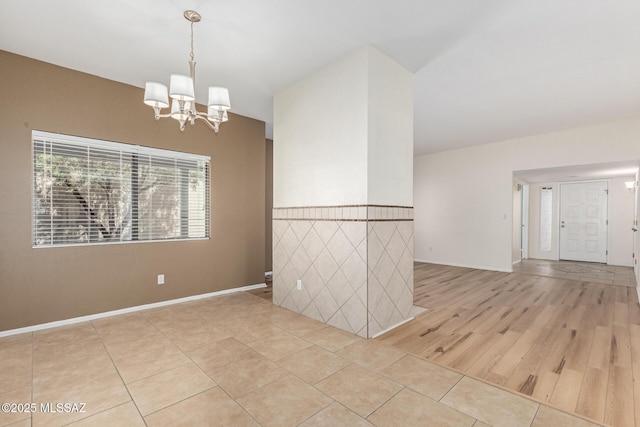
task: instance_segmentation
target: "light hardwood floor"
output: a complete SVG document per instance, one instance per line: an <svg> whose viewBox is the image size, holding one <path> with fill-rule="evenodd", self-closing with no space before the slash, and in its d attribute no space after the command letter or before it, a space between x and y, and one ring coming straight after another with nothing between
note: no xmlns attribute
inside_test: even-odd
<svg viewBox="0 0 640 427"><path fill-rule="evenodd" d="M594 263L580 262L556 261L528 259L513 265L513 273L534 275L589 282L631 287L636 288L636 283L633 268Z"/></svg>
<svg viewBox="0 0 640 427"><path fill-rule="evenodd" d="M616 426L640 425L640 308L635 288L522 274L504 273L420 263L415 264L415 304L430 309L412 321L382 336L378 340L467 374L524 394L564 410L577 413L597 421Z"/></svg>

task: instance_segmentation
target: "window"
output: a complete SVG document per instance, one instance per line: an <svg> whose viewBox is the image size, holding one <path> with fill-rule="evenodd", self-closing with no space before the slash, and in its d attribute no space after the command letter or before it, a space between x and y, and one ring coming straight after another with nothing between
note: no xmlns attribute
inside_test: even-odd
<svg viewBox="0 0 640 427"><path fill-rule="evenodd" d="M209 193L210 157L70 136L33 131L33 187L34 191L33 226L34 247L66 245L209 238Z"/></svg>
<svg viewBox="0 0 640 427"><path fill-rule="evenodd" d="M540 228L539 232L540 250L542 252L550 252L552 244L552 197L553 199L552 187L541 187L540 210Z"/></svg>

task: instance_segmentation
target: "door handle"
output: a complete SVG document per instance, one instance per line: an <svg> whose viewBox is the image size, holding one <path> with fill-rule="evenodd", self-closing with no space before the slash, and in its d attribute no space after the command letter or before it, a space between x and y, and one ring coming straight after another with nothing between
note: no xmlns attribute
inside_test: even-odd
<svg viewBox="0 0 640 427"><path fill-rule="evenodd" d="M637 229L636 228L632 228L633 233L634 232L637 232Z"/></svg>

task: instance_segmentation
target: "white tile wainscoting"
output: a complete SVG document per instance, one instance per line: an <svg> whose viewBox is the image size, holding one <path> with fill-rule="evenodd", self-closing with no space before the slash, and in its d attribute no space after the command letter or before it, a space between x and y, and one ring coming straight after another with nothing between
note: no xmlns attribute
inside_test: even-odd
<svg viewBox="0 0 640 427"><path fill-rule="evenodd" d="M413 208L398 206L351 205L347 206L275 208L273 214L273 303L339 328L369 338L410 318L413 301ZM302 281L301 289L297 289L297 279Z"/></svg>

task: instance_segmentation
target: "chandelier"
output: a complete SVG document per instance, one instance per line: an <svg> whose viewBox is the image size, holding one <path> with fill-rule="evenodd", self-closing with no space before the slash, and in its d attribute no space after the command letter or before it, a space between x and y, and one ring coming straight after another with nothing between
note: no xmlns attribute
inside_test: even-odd
<svg viewBox="0 0 640 427"><path fill-rule="evenodd" d="M186 10L183 15L191 24L191 47L189 64L190 70L190 76L171 74L169 90L164 84L153 82L147 82L145 86L144 103L154 108L156 120L168 117L178 120L182 132L187 121L193 126L197 118L205 123L217 134L220 124L228 120L228 111L230 107L229 93L227 88L216 86L208 87L209 93L207 113L197 111L195 107L195 67L196 63L193 51L193 25L201 20L201 16L198 12L191 10ZM171 100L171 113L161 114L161 109L169 107L169 96Z"/></svg>

